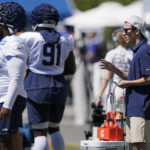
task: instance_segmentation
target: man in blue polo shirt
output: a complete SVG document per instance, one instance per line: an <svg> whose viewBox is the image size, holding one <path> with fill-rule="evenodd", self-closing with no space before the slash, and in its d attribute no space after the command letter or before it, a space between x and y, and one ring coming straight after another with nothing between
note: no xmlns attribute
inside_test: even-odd
<svg viewBox="0 0 150 150"><path fill-rule="evenodd" d="M117 87L118 86L122 88L126 88L126 138L126 142L132 143L133 150L150 150L150 47L147 43L147 38L145 33L146 25L142 18L137 16L135 16L128 18L124 23L124 29L123 27L124 33L124 39L127 45L127 47L132 48L134 55L129 71L130 72L124 72L120 70L113 65L109 62L105 60L100 60L101 64L100 65L102 69L106 69L115 73L121 77L122 79L126 79L128 80L123 80L117 83Z"/></svg>

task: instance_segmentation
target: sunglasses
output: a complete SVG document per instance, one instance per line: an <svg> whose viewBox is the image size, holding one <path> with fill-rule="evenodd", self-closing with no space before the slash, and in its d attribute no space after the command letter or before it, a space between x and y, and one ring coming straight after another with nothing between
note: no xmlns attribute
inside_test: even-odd
<svg viewBox="0 0 150 150"><path fill-rule="evenodd" d="M135 28L123 28L122 30L126 33L128 33L128 30L132 30L133 31L137 29Z"/></svg>

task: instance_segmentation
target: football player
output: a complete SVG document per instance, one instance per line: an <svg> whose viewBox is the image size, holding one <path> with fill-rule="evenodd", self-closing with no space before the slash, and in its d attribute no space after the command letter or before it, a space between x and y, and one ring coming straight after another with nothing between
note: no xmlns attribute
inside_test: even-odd
<svg viewBox="0 0 150 150"><path fill-rule="evenodd" d="M65 107L66 95L67 94L66 87L66 83L64 75L74 74L76 68L74 55L72 49L73 51L74 42L72 37L70 34L57 32L55 29L57 24L59 20L59 16L58 12L52 5L44 3L39 5L33 9L31 16L33 27L34 32L26 32L21 34L21 38L25 39L27 43L28 47L28 63L27 61L28 69L28 73L25 79L25 89L27 92L27 100L28 119L32 126L34 133L34 144L32 148L34 150L48 150L47 132L50 134L53 150L65 150L64 141L62 135L59 128L59 125L62 119Z"/></svg>
<svg viewBox="0 0 150 150"><path fill-rule="evenodd" d="M19 36L16 36L22 31L25 26L26 22L26 14L23 8L18 3L10 2L0 3L0 150L22 150L21 140L18 133L19 125L20 127L21 117L22 113L26 105L25 93L23 89L23 83L24 75L26 67L27 51L25 43Z"/></svg>

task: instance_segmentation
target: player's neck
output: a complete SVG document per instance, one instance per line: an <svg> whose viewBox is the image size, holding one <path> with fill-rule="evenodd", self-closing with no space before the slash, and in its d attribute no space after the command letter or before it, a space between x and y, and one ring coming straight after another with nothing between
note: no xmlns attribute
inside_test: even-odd
<svg viewBox="0 0 150 150"><path fill-rule="evenodd" d="M21 32L17 32L14 34L18 36L23 33L23 31L19 31Z"/></svg>

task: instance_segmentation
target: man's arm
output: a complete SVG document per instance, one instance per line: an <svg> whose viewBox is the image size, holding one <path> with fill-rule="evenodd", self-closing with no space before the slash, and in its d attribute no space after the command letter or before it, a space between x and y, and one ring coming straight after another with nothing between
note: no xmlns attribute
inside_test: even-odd
<svg viewBox="0 0 150 150"><path fill-rule="evenodd" d="M70 75L74 74L76 70L75 57L73 52L72 50L69 54L69 55L66 61L65 60L64 74L65 75Z"/></svg>
<svg viewBox="0 0 150 150"><path fill-rule="evenodd" d="M141 78L140 79L128 81L129 80L123 80L117 83L116 85L122 88L126 88L132 86L143 86L150 85L150 76L146 76Z"/></svg>
<svg viewBox="0 0 150 150"><path fill-rule="evenodd" d="M121 70L116 67L110 62L103 59L100 60L100 65L98 65L102 68L100 69L106 69L116 74L121 78L123 79L127 79L128 73L129 72L125 72Z"/></svg>

